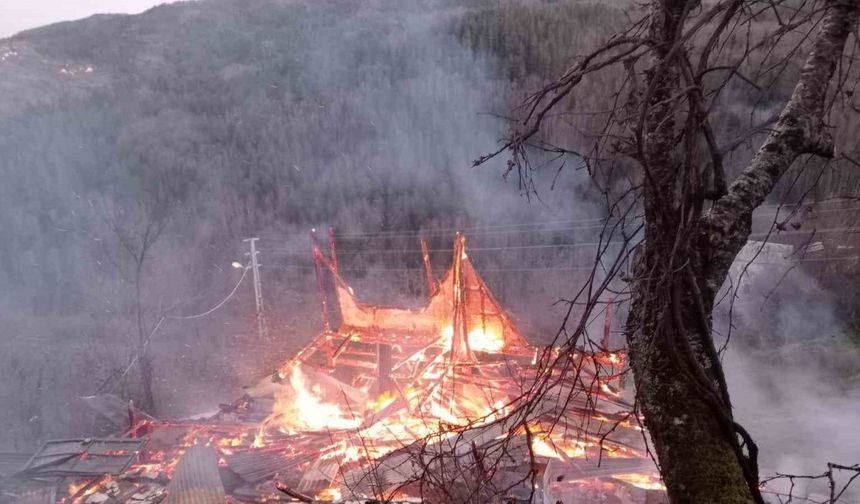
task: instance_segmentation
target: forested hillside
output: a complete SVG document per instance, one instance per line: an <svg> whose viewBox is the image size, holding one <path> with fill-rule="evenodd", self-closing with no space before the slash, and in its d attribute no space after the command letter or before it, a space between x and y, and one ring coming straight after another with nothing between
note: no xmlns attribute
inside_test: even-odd
<svg viewBox="0 0 860 504"><path fill-rule="evenodd" d="M495 29L494 11L477 5L465 10L434 3L394 9L362 7L341 1L320 3L209 1L163 6L137 16L102 16L29 31L3 43L18 54L1 63L11 71L26 67L37 81L50 81L51 90L39 89L26 80L2 96L4 114L0 129L2 168L12 183L3 187L4 227L16 231L3 247L5 273L20 286L13 299L45 311L62 310L95 273L63 248L90 249L91 234L108 219L119 220L129 233L148 220L167 223L163 241L178 247L222 245L232 239L268 231L286 232L327 222L343 232L399 228L417 229L430 223L529 222L545 214L570 218L573 204L545 194L546 204L522 205L516 185L501 182L500 169L467 170L471 160L494 146L506 125L492 114L506 115L511 101L510 80L540 79L561 67L595 33L568 32L570 54L542 52L537 30L510 38ZM483 49L489 46L495 51L513 40L522 53L499 62ZM38 269L22 275L20 250L27 250ZM587 9L599 14L607 8L593 5ZM560 22L556 22L556 37L564 37ZM533 58L535 51L548 55L546 60ZM104 245L91 253L111 253ZM583 19L579 11L566 19Z"/></svg>

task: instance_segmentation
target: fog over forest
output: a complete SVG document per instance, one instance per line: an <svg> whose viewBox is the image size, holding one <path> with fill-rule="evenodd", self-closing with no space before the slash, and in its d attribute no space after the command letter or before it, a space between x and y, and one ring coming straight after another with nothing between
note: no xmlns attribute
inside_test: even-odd
<svg viewBox="0 0 860 504"><path fill-rule="evenodd" d="M26 32L3 43L17 54L3 62L20 72L3 83L16 91L2 97L3 228L11 231L2 246L4 285L16 285L0 294L15 338L5 343L25 347L7 353L20 381L8 393L15 396L21 387L40 390L29 407L53 409L40 417L60 431L75 423L67 391L37 386L38 380L67 383L77 395L87 395L122 372L136 341L134 269L147 229L160 232L145 255L143 294L148 332L162 314L180 315L203 311L230 291L239 274L228 266L246 251L242 238L260 236L267 300L276 317L284 347L272 351L278 360L311 338L318 325L307 233L313 226L345 234L342 255L358 268L419 266L420 254L380 255L373 253L391 247L417 251L417 234L349 241L349 234L396 230L429 230L432 249L450 248L455 228L548 221L550 232L536 233L532 240L570 241L553 223L600 217L599 206L571 196L587 179L581 172L549 173L538 182L539 197L503 179L504 163L471 170L471 163L502 136L512 95L508 74L485 50L469 50L467 36L487 45L493 35L481 23L498 23L437 2L394 9L370 5L216 1L162 6L137 16L101 16ZM204 388L214 375L237 386L266 372L243 336L254 329L249 291L244 290L226 314L166 328L152 349L163 356L164 408L190 413L229 397L197 402L199 393L172 400L174 372ZM420 273L386 272L387 278L360 272L351 276L379 300L419 289ZM487 258L497 269L535 266L547 253ZM19 421L35 415L23 411L9 442L20 442L45 428ZM194 347L193 369L167 364L186 343ZM485 246L530 239L528 235L505 233L483 237ZM550 305L562 292L547 294L536 285L534 304ZM42 347L49 340L51 350L31 363L33 346ZM449 261L449 253L433 253L440 268Z"/></svg>
<svg viewBox="0 0 860 504"><path fill-rule="evenodd" d="M503 156L473 168L475 158L497 149L521 100L613 33L623 19L621 2L391 0L351 1L203 0L162 5L137 15L105 15L28 30L0 42L0 308L0 451L32 452L46 439L96 435L102 426L80 397L109 392L144 405L135 359L142 336L150 335L155 417L176 418L211 411L232 400L315 337L322 327L308 233L335 230L342 271L363 301L418 306L426 296L418 237L426 236L437 275L448 269L455 231L463 230L474 265L532 343L549 342L562 324L560 299L571 299L587 275L607 206L577 156L533 153L534 178L522 180ZM853 262L840 270L808 270L784 257L747 270L731 314L732 337L724 358L736 414L760 445L762 471L818 472L827 461L857 463L860 367L856 297L836 287L859 276ZM722 128L732 131L750 117L773 114L792 87L776 85L758 93L732 83L719 115ZM274 346L257 338L252 282L241 278L248 237L259 237L262 290ZM831 171L821 177L820 199L855 189L857 178ZM602 96L624 79L620 73L582 84L598 109L612 97ZM796 200L798 189L783 184L755 224L756 232L768 231L776 202ZM544 139L584 138L576 115L555 120ZM728 306L719 306L714 330L723 336L730 331ZM613 315L613 345L623 344L624 308ZM732 174L751 157L752 146L725 161ZM184 318L208 311L227 297L229 301L206 317ZM799 61L785 72L799 74Z"/></svg>

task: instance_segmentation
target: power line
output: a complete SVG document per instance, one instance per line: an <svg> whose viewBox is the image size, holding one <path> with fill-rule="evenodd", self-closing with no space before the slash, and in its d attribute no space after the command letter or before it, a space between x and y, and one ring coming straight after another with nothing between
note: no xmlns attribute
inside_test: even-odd
<svg viewBox="0 0 860 504"><path fill-rule="evenodd" d="M613 242L594 242L572 243L548 244L537 244L485 247L468 247L467 252L482 251L495 251L506 250L554 248L574 248L623 244L623 241L615 241ZM383 254L402 254L413 253L418 254L422 253L422 249L378 249L368 248L366 249L346 249L348 252L342 252L338 248L338 255ZM303 249L261 249L260 252L270 253L297 254L307 254L307 250ZM453 248L439 248L435 249L428 249L428 252L439 253L444 252L449 253L453 252Z"/></svg>
<svg viewBox="0 0 860 504"><path fill-rule="evenodd" d="M469 227L418 229L406 229L386 231L371 231L359 233L347 233L335 234L336 238L346 240L384 238L403 236L424 236L449 235L458 232L467 233L471 235L486 235L530 233L558 232L585 229L600 229L606 225L607 219L602 218L586 219L530 223L494 225ZM571 225L579 223L596 223L592 225L582 226L554 227L546 228L546 226ZM266 236L273 239L296 235L280 234L274 234ZM639 219L635 217L631 219Z"/></svg>
<svg viewBox="0 0 860 504"><path fill-rule="evenodd" d="M462 232L472 236L507 235L533 233L551 233L597 229L603 229L607 224L595 224L597 225L564 227L540 228L538 229L524 228L492 230L483 230L477 229L471 230L467 228L444 230L439 230L435 229L422 231L416 231L400 233L394 233L383 235L368 234L336 235L336 238L351 240L360 239L377 239L388 238L398 236L447 236L457 232Z"/></svg>
<svg viewBox="0 0 860 504"><path fill-rule="evenodd" d="M609 219L605 218L591 218L538 222L499 224L465 227L451 227L436 229L410 229L402 228L398 229L336 234L335 236L340 239L383 238L401 236L429 236L461 232L473 235L548 232L556 232L586 229L601 229ZM774 204L760 205L757 210L764 210L785 209L808 205L810 203L796 204ZM860 210L860 206L844 208L823 208L814 210L818 214L840 212L847 212ZM571 226L575 224L585 224L594 223L590 226ZM289 235L270 235L274 237L283 237ZM551 227L546 230L546 226L567 226L565 227ZM637 220L641 217L636 216L629 219Z"/></svg>
<svg viewBox="0 0 860 504"><path fill-rule="evenodd" d="M244 268L243 272L235 286L227 296L212 308L200 314L185 316L177 316L165 315L161 316L142 345L138 348L130 362L118 378L115 383L119 383L129 372L138 361L140 356L147 347L162 325L164 321L169 319L176 320L184 320L195 319L207 316L220 308L231 299L238 289L246 275L249 268ZM98 390L102 391L106 383Z"/></svg>
<svg viewBox="0 0 860 504"><path fill-rule="evenodd" d="M433 229L429 230L404 229L377 231L373 231L361 233L349 233L337 234L336 237L343 238L373 236L408 235L424 233L442 233L465 232L474 232L498 230L521 228L542 227L556 225L566 225L582 223L597 223L606 221L606 218L593 218L591 219L584 219L521 223L502 224L492 225L452 228Z"/></svg>
<svg viewBox="0 0 860 504"><path fill-rule="evenodd" d="M534 244L485 247L469 247L467 251L490 251L513 250L522 250L552 248L574 248L623 244L622 240L612 242L593 242L546 244ZM852 233L860 233L860 227L839 227L832 228L786 231L781 231L773 233L760 232L751 234L749 238L754 239L768 236L772 237L813 234ZM421 254L421 248L409 249L345 248L347 249L339 249L339 255L384 254ZM307 249L283 249L272 248L259 250L263 252L285 254L307 254ZM452 252L454 248L438 248L427 250L432 253Z"/></svg>
<svg viewBox="0 0 860 504"><path fill-rule="evenodd" d="M590 266L586 267L548 267L500 268L481 268L480 272L545 272L568 271L589 271L594 268ZM847 261L860 261L860 256L847 256L844 257L806 258L786 260L785 262L775 261L752 261L754 266L762 265L771 266L787 266L794 262L824 262ZM369 267L365 268L339 268L339 271L371 273L378 272L417 272L424 271L423 268L397 268L375 267ZM309 272L313 271L313 267L294 267L287 266L278 268L284 270ZM748 262L745 260L737 259L736 262Z"/></svg>
<svg viewBox="0 0 860 504"><path fill-rule="evenodd" d="M162 316L152 330L143 344L139 347L131 361L116 381L115 383L120 383L139 359L140 356L143 351L148 345L166 318ZM105 382L99 390L100 391L103 389L107 382Z"/></svg>
<svg viewBox="0 0 860 504"><path fill-rule="evenodd" d="M438 234L442 233L465 232L472 234L479 234L483 231L489 234L501 233L508 229L512 232L559 231L569 230L601 228L611 219L605 218L599 218L564 220L541 222L502 224L468 227L462 228L450 228L423 230L409 229L402 229L336 234L337 238L368 237L377 237ZM518 231L519 228L525 228L553 226L566 226L581 223L601 223L600 225L557 228L540 230L529 229ZM814 210L817 213L846 212L860 210L860 206L845 208L827 208ZM760 206L757 208L763 210L791 208L807 204L769 204ZM641 218L637 216L630 219L634 220Z"/></svg>
<svg viewBox="0 0 860 504"><path fill-rule="evenodd" d="M166 316L170 319L183 320L195 319L207 316L220 308L230 300L236 292L247 274L248 268L244 268L240 278L227 297L210 309L202 313L194 315L184 316Z"/></svg>

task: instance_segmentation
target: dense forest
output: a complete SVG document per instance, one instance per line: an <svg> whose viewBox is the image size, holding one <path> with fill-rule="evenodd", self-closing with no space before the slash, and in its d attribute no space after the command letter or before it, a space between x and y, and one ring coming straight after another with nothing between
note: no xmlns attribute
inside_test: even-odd
<svg viewBox="0 0 860 504"><path fill-rule="evenodd" d="M0 260L0 368L5 370L0 402L22 404L1 414L0 446L21 450L43 439L92 430L92 414L74 398L106 391L138 400L137 369L130 365L142 335L150 335L161 318L201 313L225 298L240 277L230 262L245 261L243 237L260 236L264 293L279 346L262 348L255 334L253 298L247 281L231 303L208 318L167 322L152 341L157 413L179 416L214 407L309 340L320 327L307 236L309 229L335 228L347 276L373 301L401 301L424 296L417 239L420 231L429 239L437 272L446 267L454 229L463 229L476 249L475 262L533 340L548 336L559 323L555 301L574 291L582 255L561 245L595 241L594 220L605 216L601 201L590 196L588 175L573 158L547 159L528 186L522 186L503 161L471 169L472 160L495 148L520 100L606 38L625 15L614 2L379 1L370 3L341 1L209 0L159 6L137 16L103 15L28 31L0 42ZM790 89L749 90L734 82L728 89L722 127L743 129L750 104L766 117ZM850 193L857 177L829 169L802 176L823 179L816 197ZM586 142L575 116L555 119L550 136ZM824 309L825 331L843 329L830 311ZM597 96L614 82L586 82ZM811 286L801 299L827 298ZM750 152L740 147L735 155L742 161ZM783 187L780 196L791 196L793 188ZM793 62L782 71L799 72Z"/></svg>

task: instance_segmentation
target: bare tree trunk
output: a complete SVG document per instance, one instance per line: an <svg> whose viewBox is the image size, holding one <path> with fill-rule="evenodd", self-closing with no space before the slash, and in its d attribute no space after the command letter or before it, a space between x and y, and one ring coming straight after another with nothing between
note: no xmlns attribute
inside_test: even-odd
<svg viewBox="0 0 860 504"><path fill-rule="evenodd" d="M151 414L155 415L155 402L153 390L153 374L151 357L149 352L148 337L145 325L142 301L141 271L143 266L143 257L139 263L138 262L135 282L136 294L136 314L138 330L138 346L140 354L138 359L140 364L142 401L141 408Z"/></svg>
<svg viewBox="0 0 860 504"><path fill-rule="evenodd" d="M709 385L718 381L714 368L694 367L691 360L711 362L703 356L708 351L715 353L712 341L693 329L699 316L698 309L681 299L692 299L693 293L683 288L680 275L664 282L640 280L634 285L635 295L628 321L628 340L630 360L635 376L639 405L652 440L672 503L695 502L744 503L755 502L749 484L758 480L753 467L745 467L739 460L731 411L717 391L719 387ZM647 277L648 265L659 262L667 250L647 246L640 264L640 279ZM706 373L706 380L699 379L696 373Z"/></svg>
<svg viewBox="0 0 860 504"><path fill-rule="evenodd" d="M827 1L827 11L799 81L774 130L744 172L715 203L710 212L702 212L703 201L684 184L689 174L674 154L678 134L672 97L682 93L678 45L686 14L695 7L696 2L671 0L654 2L649 36L657 43L644 97L645 116L637 143L644 172L645 241L637 255L633 301L627 324L627 337L640 408L654 445L672 503L760 503L755 446L733 419L729 397L711 334L711 319L716 293L723 283L733 261L750 234L752 211L761 204L796 158L806 153L832 157L833 147L823 123L826 92L847 39L857 23L860 1Z"/></svg>
<svg viewBox="0 0 860 504"><path fill-rule="evenodd" d="M148 224L142 238L139 255L135 255L135 290L136 314L138 330L138 347L141 378L142 408L151 414L156 414L156 409L153 388L153 375L152 362L149 350L149 335L145 324L142 294L143 271L148 250L152 243L151 238L151 225Z"/></svg>
<svg viewBox="0 0 860 504"><path fill-rule="evenodd" d="M523 117L499 150L476 159L477 166L507 149L513 154L508 167L516 167L521 178L530 176L529 149L535 146L552 153L579 155L592 175L605 168L608 182L604 192L610 203L610 212L622 220L627 214L616 209L629 196L631 209L641 200L644 206L644 241L637 250L631 287L632 299L625 332L637 390L637 403L651 436L672 503L761 503L756 446L745 430L734 421L723 369L712 338L712 318L716 295L751 231L752 213L765 200L796 159L805 154L831 158L835 149L825 124L828 90L848 39L858 24L860 0L827 0L783 6L799 16L797 24L779 19L779 5L769 4L783 35L805 25L819 26L809 54L793 92L771 132L741 175L727 188L722 163L723 154L709 122L709 111L726 80L710 83L703 76L711 70L733 70L755 52L768 60L768 44L781 42L781 35L763 37L727 66L711 66L711 59L720 60L718 47L733 38L736 24L752 23L764 13L742 0L725 0L705 3L695 0L651 0L648 14L584 57L557 79L526 99ZM622 66L627 74L624 86L633 89L624 105L619 105L620 89L614 95L606 123L599 128L591 155L533 140L552 111L576 89L581 80L611 66ZM632 158L641 168L641 180L632 181L627 192L612 193L612 176L618 158ZM707 146L710 165L703 165L700 149ZM644 75L637 67L649 56ZM692 55L699 56L694 68Z"/></svg>

